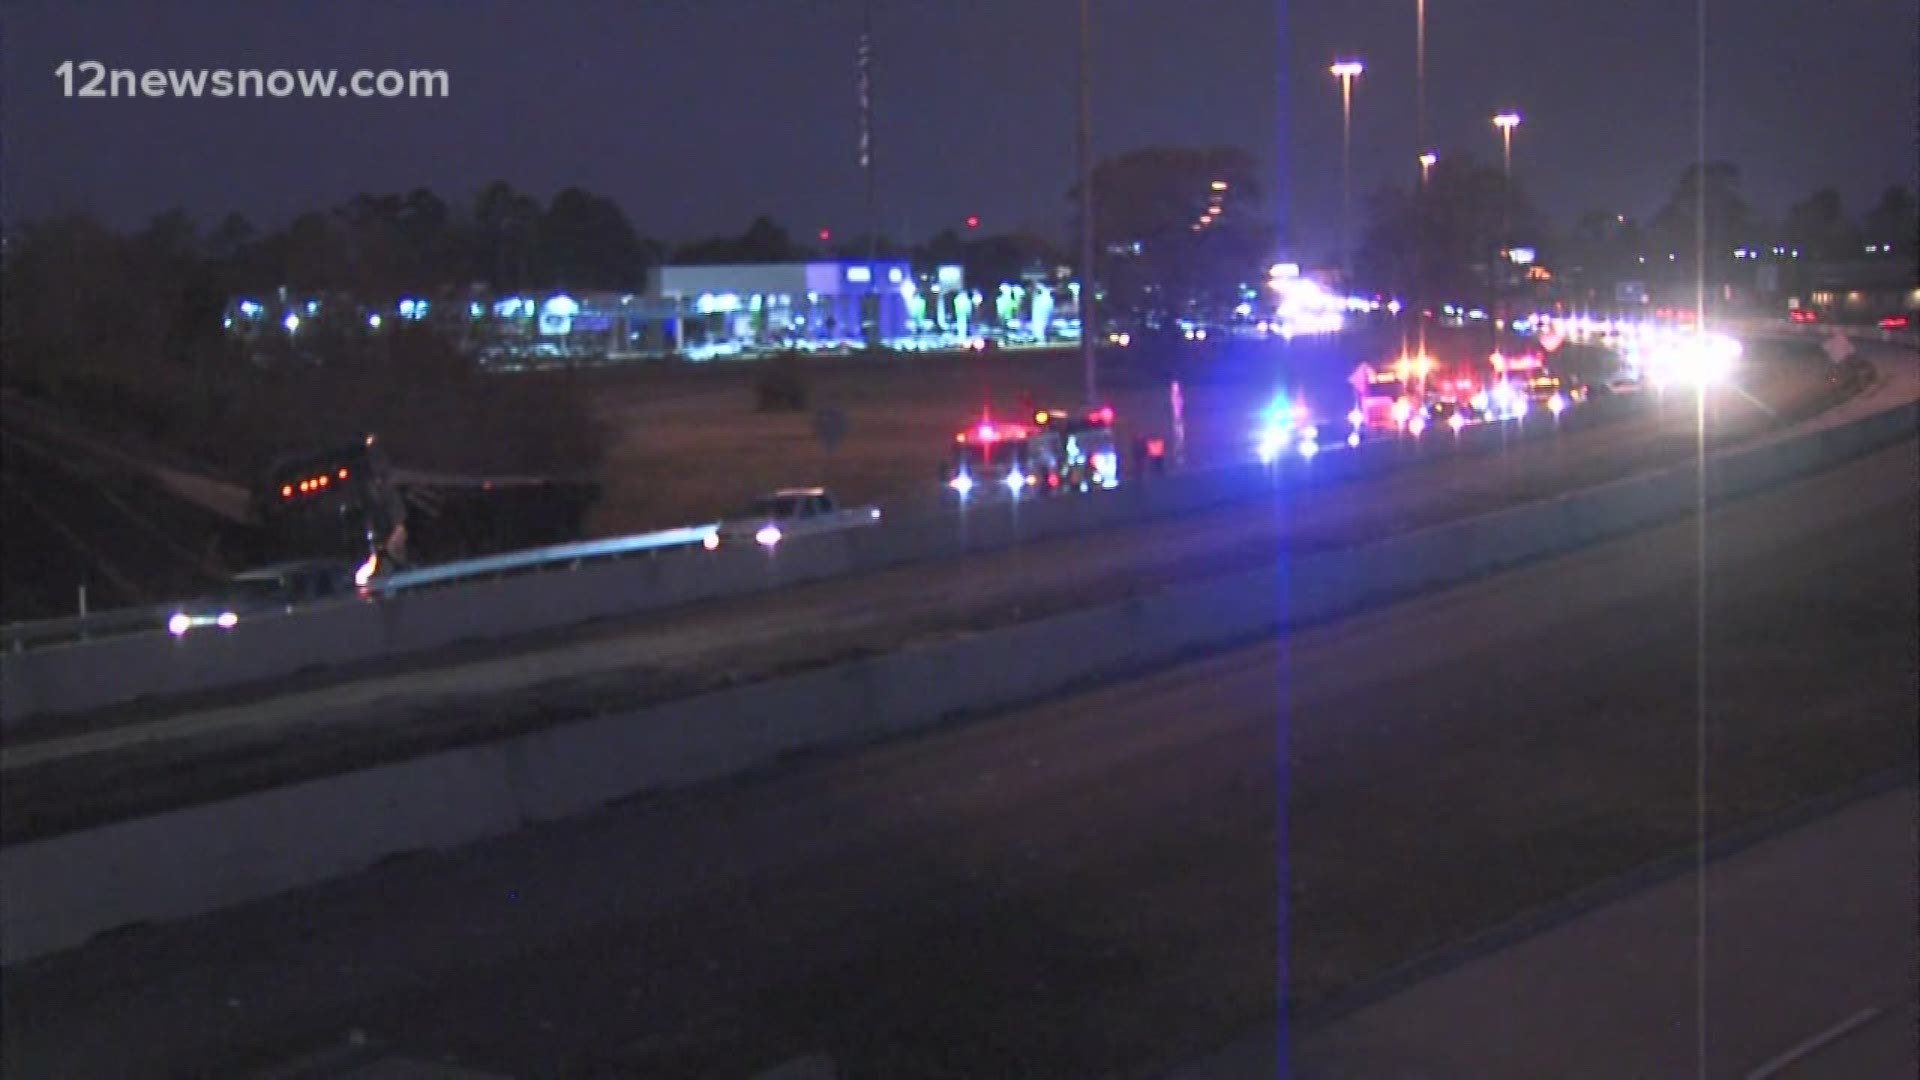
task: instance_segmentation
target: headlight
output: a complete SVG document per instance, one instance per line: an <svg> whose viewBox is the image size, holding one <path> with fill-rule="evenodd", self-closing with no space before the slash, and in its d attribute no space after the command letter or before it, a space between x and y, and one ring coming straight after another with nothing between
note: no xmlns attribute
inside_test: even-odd
<svg viewBox="0 0 1920 1080"><path fill-rule="evenodd" d="M1271 463L1291 442L1291 435L1286 429L1275 426L1271 426L1264 430L1257 444L1257 452L1262 463Z"/></svg>
<svg viewBox="0 0 1920 1080"><path fill-rule="evenodd" d="M1462 430L1466 422L1463 416L1460 413L1456 412L1450 416L1447 422L1449 426L1456 434Z"/></svg>
<svg viewBox="0 0 1920 1080"><path fill-rule="evenodd" d="M223 629L230 629L237 625L237 614L231 611L227 611L220 614L215 621L218 626Z"/></svg>
<svg viewBox="0 0 1920 1080"><path fill-rule="evenodd" d="M1317 442L1311 441L1302 441L1299 445L1299 451L1303 458L1311 459L1318 453L1319 449Z"/></svg>
<svg viewBox="0 0 1920 1080"><path fill-rule="evenodd" d="M760 545L770 548L778 544L782 538L782 531L777 527L770 524L763 527L756 532L755 539Z"/></svg>
<svg viewBox="0 0 1920 1080"><path fill-rule="evenodd" d="M1415 415L1409 423L1408 430L1416 437L1422 435L1427 426L1427 422L1423 416Z"/></svg>
<svg viewBox="0 0 1920 1080"><path fill-rule="evenodd" d="M708 533L703 537L702 542L703 547L709 551L717 550L721 544L721 539L718 531Z"/></svg>
<svg viewBox="0 0 1920 1080"><path fill-rule="evenodd" d="M169 618L167 625L169 633L176 637L184 635L192 627L192 619L184 613L176 613Z"/></svg>
<svg viewBox="0 0 1920 1080"><path fill-rule="evenodd" d="M1028 478L1017 470L1007 475L1004 482L1009 489L1016 493L1022 491L1028 482Z"/></svg>
<svg viewBox="0 0 1920 1080"><path fill-rule="evenodd" d="M1557 416L1564 412L1567 407L1567 401L1561 394L1556 392L1549 399L1547 403L1549 411Z"/></svg>
<svg viewBox="0 0 1920 1080"><path fill-rule="evenodd" d="M951 489L963 496L968 494L974 488L974 483L969 475L965 473L961 473L953 478L949 483Z"/></svg>

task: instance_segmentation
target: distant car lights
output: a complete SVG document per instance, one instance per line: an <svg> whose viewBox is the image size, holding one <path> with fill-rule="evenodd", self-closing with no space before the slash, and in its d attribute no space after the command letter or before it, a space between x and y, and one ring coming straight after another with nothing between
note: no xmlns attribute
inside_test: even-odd
<svg viewBox="0 0 1920 1080"><path fill-rule="evenodd" d="M238 614L232 611L223 611L215 615L192 615L185 612L177 612L170 617L167 623L167 630L173 637L181 637L196 628L214 626L224 630L230 630L238 624Z"/></svg>
<svg viewBox="0 0 1920 1080"><path fill-rule="evenodd" d="M1674 385L1691 385L1701 389L1722 384L1729 380L1744 350L1739 341L1723 333L1674 329L1659 333L1641 333L1643 344L1636 357L1642 363L1649 383L1658 388Z"/></svg>

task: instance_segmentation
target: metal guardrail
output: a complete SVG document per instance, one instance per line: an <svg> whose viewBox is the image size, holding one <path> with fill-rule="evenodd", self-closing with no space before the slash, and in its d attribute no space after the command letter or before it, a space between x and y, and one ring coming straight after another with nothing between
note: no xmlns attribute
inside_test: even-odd
<svg viewBox="0 0 1920 1080"><path fill-rule="evenodd" d="M718 529L717 523L602 540L581 541L398 572L374 582L371 587L374 592L387 593L486 576L533 571L558 565L614 558L639 553L700 544Z"/></svg>
<svg viewBox="0 0 1920 1080"><path fill-rule="evenodd" d="M399 572L373 582L371 591L380 595L485 577L534 572L551 568L701 544L718 529L717 523L607 539L573 542ZM10 624L0 628L0 647L9 651L166 629L169 618L193 600L178 600L164 604L111 610L93 614ZM288 610L298 610L308 605L290 605Z"/></svg>
<svg viewBox="0 0 1920 1080"><path fill-rule="evenodd" d="M9 624L0 628L0 645L10 651L20 651L32 646L84 640L95 637L164 629L168 619L179 607L178 602L144 607L115 609L94 614Z"/></svg>

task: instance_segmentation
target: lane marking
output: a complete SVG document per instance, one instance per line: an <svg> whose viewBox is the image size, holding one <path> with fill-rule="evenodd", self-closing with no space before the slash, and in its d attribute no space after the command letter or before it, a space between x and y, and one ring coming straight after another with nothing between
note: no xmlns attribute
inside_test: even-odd
<svg viewBox="0 0 1920 1080"><path fill-rule="evenodd" d="M1824 1030L1806 1039L1746 1074L1744 1080L1765 1080L1781 1072L1796 1062L1835 1042L1882 1015L1880 1008L1871 1006L1862 1009Z"/></svg>

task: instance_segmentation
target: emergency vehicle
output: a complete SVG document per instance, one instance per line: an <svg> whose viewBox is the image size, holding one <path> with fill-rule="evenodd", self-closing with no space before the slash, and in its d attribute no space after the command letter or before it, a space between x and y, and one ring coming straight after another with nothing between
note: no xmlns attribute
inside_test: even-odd
<svg viewBox="0 0 1920 1080"><path fill-rule="evenodd" d="M1053 409L1036 410L1030 423L1005 422L985 417L977 424L955 434L949 462L943 466L942 477L948 488L964 500L998 490L1016 498L1026 495L1115 488L1120 480L1120 464L1112 427L1114 415L1110 405L1082 412Z"/></svg>
<svg viewBox="0 0 1920 1080"><path fill-rule="evenodd" d="M1310 410L1304 402L1290 400L1285 394L1277 394L1263 411L1255 440L1257 457L1264 464L1271 464L1289 449L1296 449L1304 455L1310 457L1318 452L1319 429L1312 421Z"/></svg>
<svg viewBox="0 0 1920 1080"><path fill-rule="evenodd" d="M1498 352L1491 354L1490 361L1496 380L1491 389L1496 400L1490 400L1488 404L1492 412L1505 416L1521 415L1537 405L1558 416L1586 396L1584 388L1568 386L1561 376L1549 370L1541 355L1528 353L1508 358Z"/></svg>
<svg viewBox="0 0 1920 1080"><path fill-rule="evenodd" d="M1361 437L1405 433L1419 434L1429 421L1427 398L1437 389L1433 377L1438 365L1430 358L1402 357L1396 362L1371 373L1357 395L1358 401L1347 417L1352 428L1348 443L1357 443Z"/></svg>

